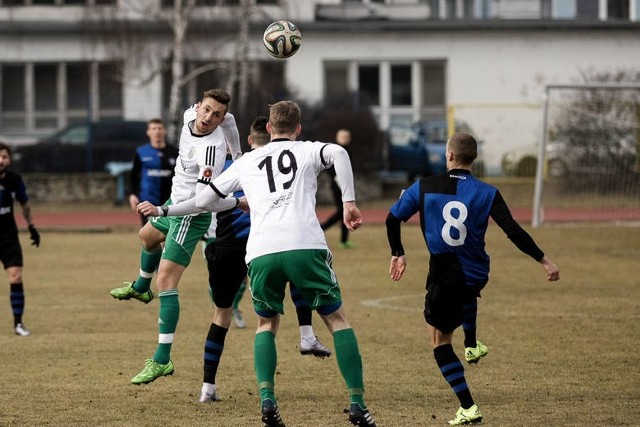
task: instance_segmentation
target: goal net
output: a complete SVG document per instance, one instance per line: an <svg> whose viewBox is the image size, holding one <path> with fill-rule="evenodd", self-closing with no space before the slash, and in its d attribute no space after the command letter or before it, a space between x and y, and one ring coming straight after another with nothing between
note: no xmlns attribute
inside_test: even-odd
<svg viewBox="0 0 640 427"><path fill-rule="evenodd" d="M532 226L536 227L548 222L617 222L640 221L640 84L595 83L579 85L547 85L545 95L542 142L537 159Z"/></svg>

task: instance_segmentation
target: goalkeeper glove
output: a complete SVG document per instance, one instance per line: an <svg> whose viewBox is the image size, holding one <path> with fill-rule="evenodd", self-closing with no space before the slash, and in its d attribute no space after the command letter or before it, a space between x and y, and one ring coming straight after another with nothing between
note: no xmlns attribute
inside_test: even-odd
<svg viewBox="0 0 640 427"><path fill-rule="evenodd" d="M35 226L32 224L28 226L28 227L30 234L30 238L32 242L31 244L37 247L39 247L40 241L40 235L37 230Z"/></svg>

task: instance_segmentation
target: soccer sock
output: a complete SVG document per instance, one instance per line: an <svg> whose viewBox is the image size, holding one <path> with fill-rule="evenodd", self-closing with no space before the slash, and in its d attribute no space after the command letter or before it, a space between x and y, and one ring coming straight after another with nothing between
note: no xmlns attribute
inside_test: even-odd
<svg viewBox="0 0 640 427"><path fill-rule="evenodd" d="M306 302L302 296L302 295L293 284L290 284L290 288L291 298L296 308L296 312L299 326L312 325L312 311L310 307Z"/></svg>
<svg viewBox="0 0 640 427"><path fill-rule="evenodd" d="M233 305L233 309L237 311L240 302L243 296L246 289L246 279L242 281L241 285L234 298Z"/></svg>
<svg viewBox="0 0 640 427"><path fill-rule="evenodd" d="M22 323L22 317L24 309L25 300L24 293L23 283L14 283L10 284L10 302L14 318L14 326L16 326L20 323Z"/></svg>
<svg viewBox="0 0 640 427"><path fill-rule="evenodd" d="M160 247L153 251L148 251L143 248L141 251L141 256L139 276L135 281L133 285L134 290L140 293L147 292L150 288L153 276L158 267L162 254L162 247Z"/></svg>
<svg viewBox="0 0 640 427"><path fill-rule="evenodd" d="M270 399L275 403L277 403L274 390L275 374L277 362L277 353L275 341L275 335L269 331L264 331L255 335L254 344L254 364L261 401Z"/></svg>
<svg viewBox="0 0 640 427"><path fill-rule="evenodd" d="M474 403L464 375L464 367L456 355L451 344L445 344L434 348L434 356L441 373L458 398L463 408L467 409L471 407Z"/></svg>
<svg viewBox="0 0 640 427"><path fill-rule="evenodd" d="M216 380L216 375L221 357L224 347L224 342L228 329L212 323L210 326L204 348L204 372L203 381L204 383L215 384Z"/></svg>
<svg viewBox="0 0 640 427"><path fill-rule="evenodd" d="M474 297L473 301L466 302L463 306L462 313L462 324L464 335L464 347L470 347L475 348L477 345L476 337L477 323L476 324L477 316L477 301Z"/></svg>
<svg viewBox="0 0 640 427"><path fill-rule="evenodd" d="M177 327L180 311L178 293L178 289L172 289L158 293L159 297L160 305L158 322L159 328L158 344L153 359L160 364L167 364L170 360L170 354L175 332Z"/></svg>
<svg viewBox="0 0 640 427"><path fill-rule="evenodd" d="M357 340L352 328L337 331L333 333L335 352L338 366L347 386L350 395L351 403L358 403L362 409L366 409L363 396L364 392L362 365L361 354L360 356Z"/></svg>

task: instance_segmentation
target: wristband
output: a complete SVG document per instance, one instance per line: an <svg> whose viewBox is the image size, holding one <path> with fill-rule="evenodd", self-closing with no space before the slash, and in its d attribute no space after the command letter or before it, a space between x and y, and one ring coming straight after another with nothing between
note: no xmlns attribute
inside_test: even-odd
<svg viewBox="0 0 640 427"><path fill-rule="evenodd" d="M397 257L404 256L405 254L404 250L396 250L391 252L393 257Z"/></svg>
<svg viewBox="0 0 640 427"><path fill-rule="evenodd" d="M168 215L169 207L165 205L163 205L158 208L162 211L161 212L163 217L166 217Z"/></svg>

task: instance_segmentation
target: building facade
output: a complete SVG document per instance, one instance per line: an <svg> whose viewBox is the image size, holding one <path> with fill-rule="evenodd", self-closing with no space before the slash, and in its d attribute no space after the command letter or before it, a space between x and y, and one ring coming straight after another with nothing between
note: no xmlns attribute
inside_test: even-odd
<svg viewBox="0 0 640 427"><path fill-rule="evenodd" d="M392 124L447 117L467 123L484 142L485 163L490 173L498 173L501 154L520 145L534 143L541 138L543 97L546 84L582 83L589 73L640 72L640 0L250 0L198 0L189 18L183 53L185 74L208 64L219 64L183 83L182 107L198 99L206 87L226 85L238 52L241 19L250 19L249 41L244 54L253 85L266 92L277 93L283 80L296 96L312 103L347 94L355 107L371 108L382 131ZM0 0L0 139L18 143L43 136L74 122L86 120L167 118L174 38L173 0ZM304 39L300 51L287 61L270 58L261 44L262 30L275 19L288 19L299 25Z"/></svg>

